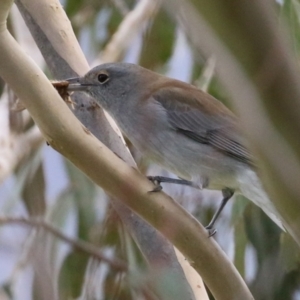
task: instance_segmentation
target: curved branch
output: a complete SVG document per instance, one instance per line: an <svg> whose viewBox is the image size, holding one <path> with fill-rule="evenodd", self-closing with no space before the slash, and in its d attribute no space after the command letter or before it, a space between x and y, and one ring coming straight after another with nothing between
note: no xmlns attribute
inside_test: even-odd
<svg viewBox="0 0 300 300"><path fill-rule="evenodd" d="M65 15L58 1L59 0L15 0L16 3L46 61L51 73L57 78L66 78L76 76L70 66L75 66L79 58L75 56L64 56L67 60L63 60L60 53L64 51L66 47L73 50L73 47L78 47L78 42L73 40L77 45L71 44L71 38L68 39L70 43L51 45L58 40L52 37L56 35L61 31L70 32L70 23L64 22L60 22ZM173 245L167 241L165 237L156 230L145 221L119 201L111 197L111 203L135 241L148 262L151 268L155 268L159 261L160 268L164 268L164 276L170 276L177 281L183 297L185 299L194 299L190 286L186 279L182 268L177 259ZM72 110L76 117L101 141L129 165L135 167L135 163L128 150L124 145L124 141L114 121L107 122L102 109L94 103L94 100L81 93L80 95L74 95L73 100L76 104ZM44 18L41 20L39 13L46 7L40 4L41 1L47 2L49 6L58 6L55 14L56 18ZM46 37L40 25L41 21L42 22L43 27L48 27L48 34ZM173 287L169 289L170 297L176 293ZM156 286L153 288L157 289L160 287ZM39 8L37 11L35 7ZM57 51L59 47L60 52Z"/></svg>
<svg viewBox="0 0 300 300"><path fill-rule="evenodd" d="M254 299L237 271L213 239L208 239L206 230L171 198L163 193L148 193L153 189L153 185L135 169L130 167L115 155L79 123L64 103L41 70L28 58L3 25L0 31L0 75L22 100L44 136L51 146L66 157L95 182L107 191L111 195L119 199L129 207L136 212L166 236L192 263L194 268L200 273L216 299L230 300L235 299ZM2 0L0 4L1 17L6 17L8 12L3 10L10 8L11 0ZM0 20L1 24L5 24L5 20Z"/></svg>

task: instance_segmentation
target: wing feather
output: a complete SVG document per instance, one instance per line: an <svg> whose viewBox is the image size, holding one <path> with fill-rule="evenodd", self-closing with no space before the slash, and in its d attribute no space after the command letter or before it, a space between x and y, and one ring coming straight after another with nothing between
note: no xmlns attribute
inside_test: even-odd
<svg viewBox="0 0 300 300"><path fill-rule="evenodd" d="M239 161L252 165L254 160L252 156L243 144L244 142L241 134L238 128L238 123L236 117L220 102L211 96L198 89L192 88L189 84L176 87L164 87L157 90L152 95L155 100L165 109L170 123L174 129L197 142L210 145L217 150L224 153L233 158Z"/></svg>

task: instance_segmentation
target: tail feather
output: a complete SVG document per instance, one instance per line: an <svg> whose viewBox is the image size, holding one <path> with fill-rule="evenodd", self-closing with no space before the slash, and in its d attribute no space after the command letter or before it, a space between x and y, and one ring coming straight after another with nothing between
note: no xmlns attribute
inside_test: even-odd
<svg viewBox="0 0 300 300"><path fill-rule="evenodd" d="M240 187L240 192L246 197L262 209L284 232L285 230L282 220L280 215L264 190L261 182L256 173L252 170L248 169L239 179Z"/></svg>

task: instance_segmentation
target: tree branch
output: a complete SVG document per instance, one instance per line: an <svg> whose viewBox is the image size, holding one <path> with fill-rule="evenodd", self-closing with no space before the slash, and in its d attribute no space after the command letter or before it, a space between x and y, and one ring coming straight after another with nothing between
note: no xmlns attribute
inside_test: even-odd
<svg viewBox="0 0 300 300"><path fill-rule="evenodd" d="M127 271L128 269L127 264L121 260L116 258L114 259L109 258L100 251L99 251L97 247L91 244L84 241L72 239L64 234L59 230L42 220L30 219L23 218L17 217L0 217L0 225L17 224L22 225L26 225L32 227L42 228L56 237L65 242L69 244L77 250L85 253L100 261L102 261L108 264L113 268L119 271Z"/></svg>
<svg viewBox="0 0 300 300"><path fill-rule="evenodd" d="M148 193L153 189L153 185L135 169L129 166L111 152L106 146L101 143L79 123L69 110L45 76L25 54L6 29L5 20L12 1L4 0L0 4L0 52L0 74L24 103L44 136L51 146L66 157L95 182L103 188L111 195L118 199L136 212L164 234L193 264L194 268L200 273L216 299L230 300L235 299L253 299L245 283L232 264L225 256L223 252L213 240L208 238L206 230L172 199L163 193Z"/></svg>
<svg viewBox="0 0 300 300"><path fill-rule="evenodd" d="M39 13L42 9L47 9L41 0L22 0L22 2L17 0L16 2L29 28L47 63L49 68L56 78L64 78L78 75L69 67L75 65L81 57L63 55L66 59L65 61L60 55L67 46L70 49L78 47L77 41L69 38L69 43L51 45L59 39L52 37L62 32L70 32L70 24L61 20L65 18L65 14L58 1L51 0L47 0L47 5L56 7L56 18L47 18L47 13L42 13L46 17L41 19ZM111 198L112 205L133 237L151 267L155 268L157 265L165 269L163 274L167 274L181 284L181 290L184 295L183 298L189 299L193 299L192 292L181 267L177 260L173 247L161 234L128 208L121 202ZM128 150L124 146L122 137L117 135L116 132L121 135L114 121L108 123L101 108L92 99L81 93L76 95L72 99L76 104L72 111L81 122L100 140L122 159L128 163L132 168L136 166ZM47 37L43 32L40 23L49 30ZM172 287L169 292L172 293L171 298L173 293ZM87 64L82 62L81 65ZM74 46L72 42L76 43Z"/></svg>

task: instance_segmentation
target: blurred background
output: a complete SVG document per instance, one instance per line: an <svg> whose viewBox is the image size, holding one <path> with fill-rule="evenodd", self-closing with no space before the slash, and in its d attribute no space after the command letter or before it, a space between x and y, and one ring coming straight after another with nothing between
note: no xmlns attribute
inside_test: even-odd
<svg viewBox="0 0 300 300"><path fill-rule="evenodd" d="M41 290L54 286L57 290L60 299L149 299L143 288L143 278L146 274L146 262L137 246L126 231L102 190L94 184L83 174L46 144L26 111L19 112L18 108L10 109L15 100L7 85L0 81L0 122L1 126L0 137L0 241L0 299L42 299ZM85 55L91 67L107 61L121 61L135 63L173 78L191 83L208 92L230 107L230 99L215 75L216 60L213 53L207 58L194 49L180 24L158 2L150 0L61 0ZM260 209L243 197L237 195L226 207L216 225L217 233L214 237L249 285L256 300L300 300L300 283L299 250L295 243L274 224ZM208 224L221 200L221 191L204 191L163 183L163 189L182 205L204 225ZM128 278L124 272L74 249L73 244L58 238L47 230L36 229L23 223L21 217L45 216L45 220L68 238L87 241L98 247L110 258L123 260L139 272ZM273 3L276 8L278 27L283 28L295 54L299 58L300 36L300 2L296 0L281 0ZM54 80L17 9L14 5L9 18L9 29L25 50L50 78ZM173 176L144 158L126 141L142 172L151 175ZM139 283L132 279L139 277Z"/></svg>

